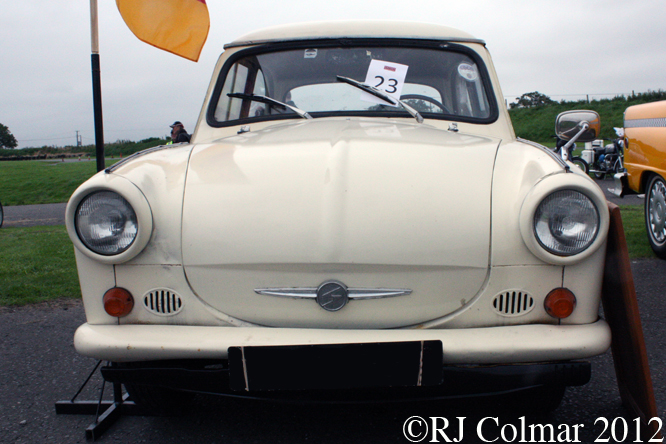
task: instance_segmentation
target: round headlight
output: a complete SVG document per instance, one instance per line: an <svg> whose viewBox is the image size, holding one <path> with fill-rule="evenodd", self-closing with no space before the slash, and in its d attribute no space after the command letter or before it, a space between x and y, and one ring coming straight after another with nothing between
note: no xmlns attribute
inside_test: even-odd
<svg viewBox="0 0 666 444"><path fill-rule="evenodd" d="M87 196L79 203L75 217L75 226L79 238L84 245L95 253L106 256L119 254L127 250L133 244L138 232L137 217L134 210L127 200L118 194L110 191L98 191Z"/></svg>
<svg viewBox="0 0 666 444"><path fill-rule="evenodd" d="M544 249L553 254L561 256L571 256L586 250L594 241L599 231L600 221L599 211L591 199L579 191L565 189L553 193L545 197L538 206L534 215L534 232L539 243Z"/></svg>

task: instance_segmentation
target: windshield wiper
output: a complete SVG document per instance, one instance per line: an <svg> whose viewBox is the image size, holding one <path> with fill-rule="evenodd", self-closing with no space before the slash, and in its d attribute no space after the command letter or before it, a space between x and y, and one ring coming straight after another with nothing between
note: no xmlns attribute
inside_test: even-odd
<svg viewBox="0 0 666 444"><path fill-rule="evenodd" d="M297 114L301 117L307 119L312 119L312 116L308 113L296 107L279 101L266 96L260 95L249 94L239 93L230 93L226 96L233 98L237 98L259 102L276 106L283 108L287 108L291 110Z"/></svg>
<svg viewBox="0 0 666 444"><path fill-rule="evenodd" d="M395 106L400 106L415 118L418 123L423 123L424 119L418 111L403 101L395 98L384 92L372 86L362 82L360 82L350 78L338 75L336 76L338 81L344 82L356 87Z"/></svg>

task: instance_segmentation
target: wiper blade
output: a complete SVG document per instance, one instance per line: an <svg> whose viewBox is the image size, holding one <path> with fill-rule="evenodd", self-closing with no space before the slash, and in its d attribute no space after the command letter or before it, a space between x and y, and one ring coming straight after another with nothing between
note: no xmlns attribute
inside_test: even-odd
<svg viewBox="0 0 666 444"><path fill-rule="evenodd" d="M312 116L308 113L294 106L287 104L266 96L260 95L249 94L239 93L230 93L226 96L233 98L237 98L259 102L276 106L283 108L290 109L301 117L308 119L312 119Z"/></svg>
<svg viewBox="0 0 666 444"><path fill-rule="evenodd" d="M377 88L362 82L360 82L350 78L338 75L336 76L338 81L344 82L356 87L395 106L400 106L416 119L417 123L423 123L424 119L418 111L403 101L395 98Z"/></svg>

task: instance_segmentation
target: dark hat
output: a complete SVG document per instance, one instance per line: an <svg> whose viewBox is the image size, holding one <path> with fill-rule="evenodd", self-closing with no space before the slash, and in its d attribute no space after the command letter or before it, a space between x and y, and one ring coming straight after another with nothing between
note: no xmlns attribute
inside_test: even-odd
<svg viewBox="0 0 666 444"><path fill-rule="evenodd" d="M171 126L170 124L170 127L173 128L179 125L183 125L182 124L180 121L178 121L174 122Z"/></svg>

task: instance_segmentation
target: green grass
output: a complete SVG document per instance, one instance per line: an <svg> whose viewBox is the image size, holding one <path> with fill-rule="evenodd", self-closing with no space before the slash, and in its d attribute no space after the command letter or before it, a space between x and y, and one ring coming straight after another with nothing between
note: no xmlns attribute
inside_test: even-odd
<svg viewBox="0 0 666 444"><path fill-rule="evenodd" d="M20 161L6 161L0 163L0 201L3 206L55 203L66 202L77 187L86 180L96 173L96 163L92 161L70 162Z"/></svg>
<svg viewBox="0 0 666 444"><path fill-rule="evenodd" d="M27 160L5 161L0 162L0 202L7 206L66 202L77 187L91 176L96 173L95 149L93 145L79 147L70 147L58 148L52 147L30 148L16 150L0 149L0 157L9 158L16 156L56 156L65 154L74 155L82 155L82 160L91 157L91 161L86 160L71 162L63 162L56 159L52 161ZM168 140L154 137L137 142L125 141L118 141L105 145L106 166L112 165L118 161L121 155L126 157L135 152L156 146L165 144Z"/></svg>
<svg viewBox="0 0 666 444"><path fill-rule="evenodd" d="M75 263L73 247L64 226L45 226L25 228L0 228L0 250L2 254L0 260L0 306L16 306L65 298L80 298L81 296Z"/></svg>
<svg viewBox="0 0 666 444"><path fill-rule="evenodd" d="M656 258L648 242L644 219L644 213L643 206L638 205L631 206L625 205L620 207L628 250L631 259L646 258Z"/></svg>

